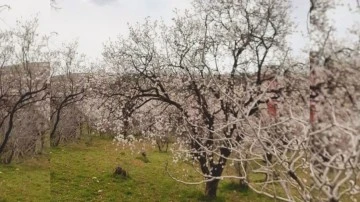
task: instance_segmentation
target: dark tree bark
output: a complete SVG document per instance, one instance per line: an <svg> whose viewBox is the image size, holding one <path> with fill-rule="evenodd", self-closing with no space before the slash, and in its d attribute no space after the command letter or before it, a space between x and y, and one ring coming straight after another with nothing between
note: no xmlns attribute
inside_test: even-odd
<svg viewBox="0 0 360 202"><path fill-rule="evenodd" d="M12 110L10 115L9 118L9 122L7 131L6 131L4 139L0 147L0 154L2 154L8 141L13 128L13 121L16 110L17 104L13 110Z"/></svg>
<svg viewBox="0 0 360 202"><path fill-rule="evenodd" d="M54 113L55 113L55 120L53 125L52 126L50 134L50 138L51 140L55 140L55 134L59 124L61 117L61 113L63 109L69 105L70 105L82 100L84 98L84 94L82 94L86 91L83 89L79 92L68 95L62 100L60 104L56 109ZM52 146L58 146L60 142L61 137L60 136L57 140L52 142ZM75 99L80 95L82 96L78 99ZM53 116L52 114L51 119L53 119L54 115Z"/></svg>
<svg viewBox="0 0 360 202"><path fill-rule="evenodd" d="M205 192L205 196L209 198L216 198L217 194L218 185L220 181L219 179L214 179L214 180L207 182L206 183Z"/></svg>
<svg viewBox="0 0 360 202"><path fill-rule="evenodd" d="M20 109L27 105L44 99L46 96L43 97L39 100L35 100L33 101L31 100L32 96L43 91L47 88L46 84L44 87L38 90L30 92L28 92L22 95L13 107L9 114L9 119L7 131L5 133L3 142L1 143L0 150L0 154L3 153L4 149L8 142L13 128L14 122L14 117L16 112Z"/></svg>

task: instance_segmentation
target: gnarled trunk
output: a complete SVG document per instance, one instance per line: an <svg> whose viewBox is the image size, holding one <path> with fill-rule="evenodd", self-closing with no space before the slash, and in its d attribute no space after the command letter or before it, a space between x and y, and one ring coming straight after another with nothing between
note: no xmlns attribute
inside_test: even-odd
<svg viewBox="0 0 360 202"><path fill-rule="evenodd" d="M331 198L330 197L329 202L339 202L339 200L335 198Z"/></svg>
<svg viewBox="0 0 360 202"><path fill-rule="evenodd" d="M213 180L206 182L205 192L205 196L210 199L216 198L217 194L218 185L220 181L219 177L222 175L223 169L223 165L226 165L224 164L218 164L213 167L212 167L211 171L212 175L214 178L207 178L208 180L211 179Z"/></svg>
<svg viewBox="0 0 360 202"><path fill-rule="evenodd" d="M205 196L209 198L216 198L218 185L220 181L219 179L213 179L212 181L206 182L205 192Z"/></svg>

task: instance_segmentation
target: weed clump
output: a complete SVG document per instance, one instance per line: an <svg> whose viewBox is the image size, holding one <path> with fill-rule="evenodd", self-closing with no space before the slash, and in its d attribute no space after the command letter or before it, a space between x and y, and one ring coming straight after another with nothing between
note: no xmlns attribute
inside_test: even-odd
<svg viewBox="0 0 360 202"><path fill-rule="evenodd" d="M113 174L115 177L118 176L125 178L129 177L128 176L128 175L127 171L122 168L123 167L117 166L115 169L114 173Z"/></svg>

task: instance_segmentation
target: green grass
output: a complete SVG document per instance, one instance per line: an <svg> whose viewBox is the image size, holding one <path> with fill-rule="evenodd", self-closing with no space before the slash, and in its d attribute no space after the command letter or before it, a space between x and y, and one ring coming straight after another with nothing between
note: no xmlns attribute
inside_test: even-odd
<svg viewBox="0 0 360 202"><path fill-rule="evenodd" d="M203 196L204 184L196 185L187 185L177 182L169 177L165 170L165 161L172 161L170 153L162 153L148 146L146 148L148 162L138 154L131 154L130 150L112 144L111 139L95 137L93 139L85 140L75 143L51 149L51 162L47 155L33 157L20 163L13 163L9 165L0 165L0 201L34 201L38 202L47 201L133 201L210 201ZM221 180L218 191L218 196L215 201L230 201L255 202L276 201L261 195L257 194L250 190L241 190L237 180ZM188 163L180 163L174 164L170 163L169 168L173 175L187 181L198 181L203 179L195 172L189 172L185 174L184 170L188 170L192 165ZM112 175L117 166L124 168L129 174L129 178L116 177ZM234 169L228 166L224 171L224 175L233 175ZM265 176L251 174L251 180L262 180ZM281 187L276 186L277 192L282 192ZM347 202L347 197L342 200Z"/></svg>
<svg viewBox="0 0 360 202"><path fill-rule="evenodd" d="M165 162L172 159L169 153L159 153L156 149L146 148L148 161L146 164L139 154L133 154L127 149L123 150L119 146L113 145L110 139L95 138L91 141L83 141L51 149L51 162L44 156L29 159L21 163L15 163L8 165L0 165L0 201L34 201L38 202L47 201L113 201L210 201L203 196L204 184L196 185L186 185L175 181L169 177L165 170ZM222 180L219 185L217 201L245 201L264 202L273 200L255 193L249 190L240 190L236 181ZM169 164L169 168L174 175L189 181L197 181L203 179L194 172L189 172L185 177L183 170L192 167L186 163L177 164ZM113 173L116 166L122 166L129 174L129 178L114 177Z"/></svg>
<svg viewBox="0 0 360 202"><path fill-rule="evenodd" d="M156 150L147 149L147 156L150 162L146 163L128 150L119 150L119 147L112 145L110 140L96 139L89 147L81 143L53 149L51 157L51 197L52 201L207 201L203 194L204 185L187 185L179 183L170 178L165 171L165 161L171 158L169 154L157 152ZM269 198L264 197L250 191L239 191L234 183L229 180L220 182L217 201L269 201ZM112 174L116 166L120 165L129 173L130 177L126 179L115 177ZM191 165L183 163L173 165L169 168L175 173L181 174L184 169ZM187 180L200 180L199 176L194 173L189 173Z"/></svg>
<svg viewBox="0 0 360 202"><path fill-rule="evenodd" d="M49 161L46 155L42 156L38 156L28 159L21 163L13 163L9 165L0 165L0 202L10 201L8 202L17 201L35 202L50 201L50 182L49 165Z"/></svg>

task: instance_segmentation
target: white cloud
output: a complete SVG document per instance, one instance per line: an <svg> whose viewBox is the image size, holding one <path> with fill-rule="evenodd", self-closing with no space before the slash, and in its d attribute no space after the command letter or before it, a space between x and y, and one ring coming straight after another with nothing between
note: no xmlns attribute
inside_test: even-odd
<svg viewBox="0 0 360 202"><path fill-rule="evenodd" d="M107 5L117 1L118 0L92 0L90 1L100 6Z"/></svg>
<svg viewBox="0 0 360 202"><path fill-rule="evenodd" d="M0 29L7 29L15 26L17 21L18 20L22 21L31 19L35 17L39 18L39 31L44 34L49 32L50 22L50 5L49 0L31 0L33 1L25 0L2 0L0 4L2 5L5 4L11 7L9 10L2 10L0 14Z"/></svg>
<svg viewBox="0 0 360 202"><path fill-rule="evenodd" d="M51 12L52 30L59 33L59 41L67 41L75 39L79 39L79 50L93 57L101 57L102 45L105 42L110 38L114 38L119 35L126 35L128 32L128 23L131 24L144 21L145 18L149 16L154 19L159 19L163 18L165 22L169 22L174 15L173 10L176 8L184 8L189 7L191 0L111 0L107 0L109 4L102 6L94 3L95 0L63 0L58 3L63 9Z"/></svg>
<svg viewBox="0 0 360 202"><path fill-rule="evenodd" d="M62 8L58 10L50 9L49 0L1 0L1 4L9 4L12 9L8 11L3 9L0 13L0 29L10 27L15 25L17 19L28 19L38 15L40 25L39 30L43 33L47 33L54 31L59 33L59 37L54 43L58 45L59 41L70 41L74 39L79 39L79 49L90 56L95 57L101 57L102 43L106 41L110 38L114 38L118 35L126 35L128 31L128 23L132 24L138 22L142 22L144 18L149 16L153 19L163 19L165 23L169 23L174 15L174 8L185 9L191 7L191 0L57 0L58 6ZM306 24L309 2L301 0L291 0L293 7L291 15L298 26L297 28L298 32L289 37L289 41L294 49L294 54L302 56L301 49L305 48L308 42ZM334 20L339 32L342 33L352 25L350 12L345 9L336 11L333 15ZM343 0L351 2L351 0Z"/></svg>

